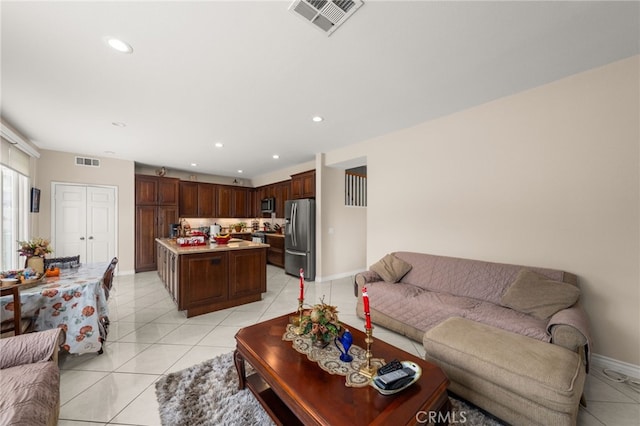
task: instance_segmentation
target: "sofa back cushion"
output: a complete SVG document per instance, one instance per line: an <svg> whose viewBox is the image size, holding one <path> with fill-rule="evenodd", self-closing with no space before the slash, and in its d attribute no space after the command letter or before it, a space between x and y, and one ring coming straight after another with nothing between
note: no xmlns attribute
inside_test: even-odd
<svg viewBox="0 0 640 426"><path fill-rule="evenodd" d="M370 270L377 273L385 282L392 283L398 282L405 274L411 270L412 265L400 259L392 254L387 254L382 259L370 266Z"/></svg>
<svg viewBox="0 0 640 426"><path fill-rule="evenodd" d="M427 290L447 293L486 301L500 305L504 294L515 281L520 271L524 268L538 273L552 280L564 281L564 272L550 269L497 263L411 252L395 252L394 255L412 265L412 269L399 282L421 287Z"/></svg>
<svg viewBox="0 0 640 426"><path fill-rule="evenodd" d="M501 305L533 316L539 319L547 319L560 310L568 308L576 303L580 295L580 291L577 286L550 279L527 269L522 269L513 284L508 287L501 301Z"/></svg>

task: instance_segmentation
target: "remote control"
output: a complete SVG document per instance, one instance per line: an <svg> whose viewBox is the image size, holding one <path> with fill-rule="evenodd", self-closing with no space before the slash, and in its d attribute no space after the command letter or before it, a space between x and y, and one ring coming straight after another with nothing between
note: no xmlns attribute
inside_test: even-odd
<svg viewBox="0 0 640 426"><path fill-rule="evenodd" d="M375 378L376 384L381 388L386 390L391 389L396 389L400 387L397 382L401 381L403 386L411 380L405 380L415 375L415 371L409 368L402 368L404 369L393 371L381 376ZM397 387L393 385L398 385Z"/></svg>
<svg viewBox="0 0 640 426"><path fill-rule="evenodd" d="M400 370L404 367L403 366L399 360L395 359L390 362L386 364L379 368L377 372L378 376L381 376L394 371Z"/></svg>

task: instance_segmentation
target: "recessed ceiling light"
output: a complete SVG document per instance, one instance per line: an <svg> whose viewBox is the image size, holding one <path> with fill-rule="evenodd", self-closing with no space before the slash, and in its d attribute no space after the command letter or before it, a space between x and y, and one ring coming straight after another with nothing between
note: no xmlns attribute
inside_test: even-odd
<svg viewBox="0 0 640 426"><path fill-rule="evenodd" d="M215 147L218 148L222 148L224 145L222 143L218 142L216 144L215 142Z"/></svg>
<svg viewBox="0 0 640 426"><path fill-rule="evenodd" d="M320 122L324 120L323 117L319 116L314 116L312 119L312 121L316 122Z"/></svg>
<svg viewBox="0 0 640 426"><path fill-rule="evenodd" d="M239 169L236 171L239 173L243 173L243 170Z"/></svg>
<svg viewBox="0 0 640 426"><path fill-rule="evenodd" d="M274 159L279 159L279 155L275 154L271 157Z"/></svg>
<svg viewBox="0 0 640 426"><path fill-rule="evenodd" d="M126 127L126 124L122 122L113 122L111 123L113 126L120 127Z"/></svg>
<svg viewBox="0 0 640 426"><path fill-rule="evenodd" d="M197 165L197 163L191 163L192 168L193 167L196 167Z"/></svg>
<svg viewBox="0 0 640 426"><path fill-rule="evenodd" d="M133 48L130 45L123 41L115 38L110 38L106 41L112 48L122 53L126 53L129 54L133 52Z"/></svg>

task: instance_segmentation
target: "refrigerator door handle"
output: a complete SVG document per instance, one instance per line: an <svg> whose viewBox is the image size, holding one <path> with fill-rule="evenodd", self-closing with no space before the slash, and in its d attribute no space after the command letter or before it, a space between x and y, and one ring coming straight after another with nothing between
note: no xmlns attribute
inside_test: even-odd
<svg viewBox="0 0 640 426"><path fill-rule="evenodd" d="M297 230L297 204L295 203L293 204L292 205L292 242L294 247L297 247L296 228Z"/></svg>
<svg viewBox="0 0 640 426"><path fill-rule="evenodd" d="M291 255L300 256L306 256L306 253L300 252L296 252L288 250L285 250L286 253Z"/></svg>

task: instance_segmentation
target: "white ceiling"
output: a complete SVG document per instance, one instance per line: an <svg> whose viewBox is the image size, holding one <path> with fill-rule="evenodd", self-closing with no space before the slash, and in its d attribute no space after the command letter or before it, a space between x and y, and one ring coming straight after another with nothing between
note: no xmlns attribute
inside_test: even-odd
<svg viewBox="0 0 640 426"><path fill-rule="evenodd" d="M368 1L330 37L287 10L290 2L271 1L19 2L1 1L1 71L2 117L41 148L94 156L127 159L141 163L201 173L249 178L314 159L317 152L325 152L451 113L639 53L639 2L498 2ZM112 50L103 40L108 36L120 37L134 47L129 56ZM324 116L324 123L311 122L313 115ZM214 142L224 142L224 149L213 148ZM111 125L115 122L127 123L124 128Z"/></svg>

